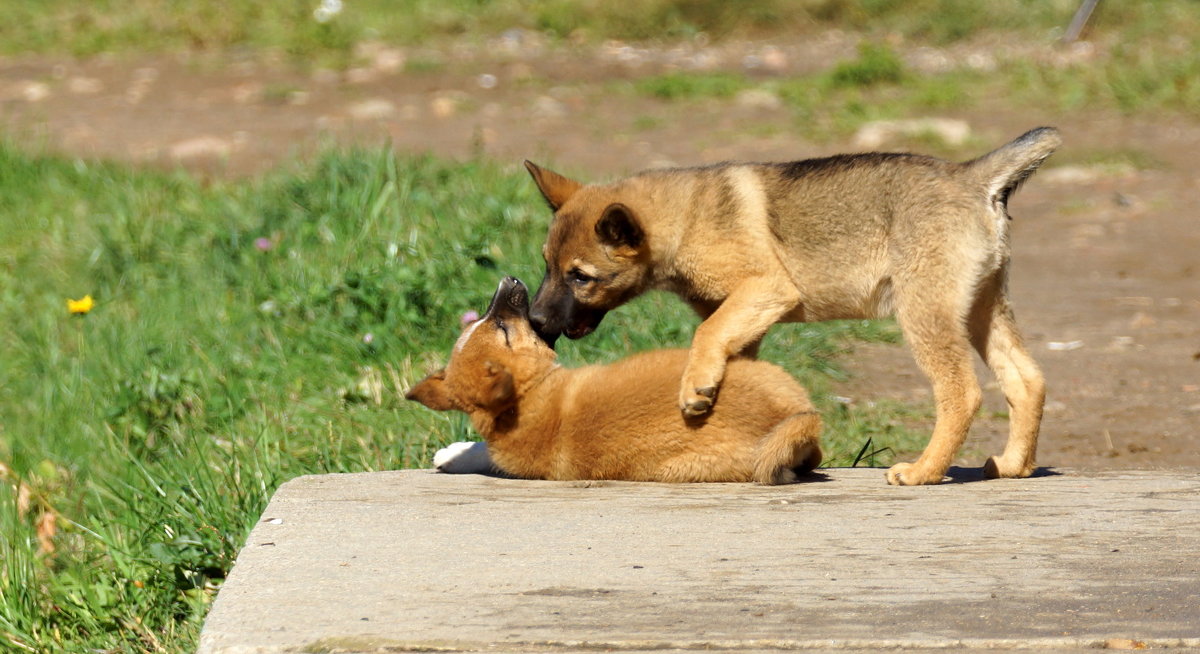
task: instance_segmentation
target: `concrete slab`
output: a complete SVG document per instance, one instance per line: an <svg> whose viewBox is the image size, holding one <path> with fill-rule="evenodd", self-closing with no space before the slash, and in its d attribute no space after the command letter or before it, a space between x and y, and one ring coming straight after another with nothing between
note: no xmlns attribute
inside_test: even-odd
<svg viewBox="0 0 1200 654"><path fill-rule="evenodd" d="M1098 647L1200 647L1200 474L1193 472L1050 473L1033 479L972 482L966 472L940 487L886 487L881 470L835 469L804 483L776 488L736 484L678 485L608 482L538 482L415 471L301 477L282 485L254 530L218 597L201 636L201 654L305 652L482 651L694 651L1032 649L1079 650Z"/></svg>

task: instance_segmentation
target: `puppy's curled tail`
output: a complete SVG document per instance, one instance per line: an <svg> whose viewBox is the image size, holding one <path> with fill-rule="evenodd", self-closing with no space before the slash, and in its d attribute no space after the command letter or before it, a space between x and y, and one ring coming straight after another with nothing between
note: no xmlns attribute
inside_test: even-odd
<svg viewBox="0 0 1200 654"><path fill-rule="evenodd" d="M989 201L1006 207L1009 198L1062 143L1059 131L1052 127L1039 127L1027 132L1013 141L979 158L963 164L966 172L985 188Z"/></svg>
<svg viewBox="0 0 1200 654"><path fill-rule="evenodd" d="M795 414L782 421L760 442L755 458L754 482L765 485L792 483L797 480L799 475L814 470L823 459L819 443L823 423L815 411L807 410Z"/></svg>

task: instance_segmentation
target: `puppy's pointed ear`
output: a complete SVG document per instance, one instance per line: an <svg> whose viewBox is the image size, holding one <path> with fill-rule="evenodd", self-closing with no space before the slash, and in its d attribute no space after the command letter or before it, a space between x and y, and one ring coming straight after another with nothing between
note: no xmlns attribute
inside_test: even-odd
<svg viewBox="0 0 1200 654"><path fill-rule="evenodd" d="M460 408L459 404L455 401L445 381L445 373L444 369L431 374L412 387L405 395L406 399L416 401L431 409L439 411L446 411Z"/></svg>
<svg viewBox="0 0 1200 654"><path fill-rule="evenodd" d="M595 227L596 233L603 244L615 249L618 255L633 256L643 243L644 233L639 222L629 207L619 203L614 203L607 207Z"/></svg>
<svg viewBox="0 0 1200 654"><path fill-rule="evenodd" d="M580 183L547 169L538 166L527 160L524 164L552 210L556 212L576 192L582 187Z"/></svg>
<svg viewBox="0 0 1200 654"><path fill-rule="evenodd" d="M485 374L484 390L480 399L481 406L494 410L505 408L512 403L516 396L514 380L511 373L507 367L492 361L487 361L484 366Z"/></svg>

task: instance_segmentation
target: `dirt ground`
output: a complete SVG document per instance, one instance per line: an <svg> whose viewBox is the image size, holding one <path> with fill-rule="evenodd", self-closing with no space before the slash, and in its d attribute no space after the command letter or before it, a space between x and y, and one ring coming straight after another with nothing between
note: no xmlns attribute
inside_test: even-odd
<svg viewBox="0 0 1200 654"><path fill-rule="evenodd" d="M235 176L258 173L330 141L374 143L387 139L398 149L461 157L484 155L517 165L526 157L595 179L660 165L688 165L724 160L789 160L862 149L860 140L814 144L797 135L792 114L770 98L748 94L729 99L670 103L620 91L621 81L674 69L740 69L761 77L810 71L853 53L853 40L836 33L803 42L771 45L753 42L647 49L612 43L587 49L550 48L532 35L514 32L482 46L415 52L365 45L362 67L346 71L297 72L296 67L255 59L179 56L137 60L0 59L0 129L6 138L60 152ZM1041 465L1090 469L1200 466L1200 174L1200 121L1179 118L1125 117L1097 109L1065 114L1037 107L1008 106L1001 97L985 108L940 115L967 122L980 153L1040 124L1057 125L1065 135L1064 151L1143 152L1157 164L1146 171L1120 166L1057 166L1039 172L1012 201L1014 252L1010 289L1027 341L1046 374L1050 388L1038 460ZM929 405L930 389L903 346L859 346L848 362L853 374L837 391L854 402L896 399ZM984 412L973 429L963 464L979 465L982 454L997 453L1006 435L1005 403L985 367L978 367L987 387ZM975 53L907 51L916 66Z"/></svg>

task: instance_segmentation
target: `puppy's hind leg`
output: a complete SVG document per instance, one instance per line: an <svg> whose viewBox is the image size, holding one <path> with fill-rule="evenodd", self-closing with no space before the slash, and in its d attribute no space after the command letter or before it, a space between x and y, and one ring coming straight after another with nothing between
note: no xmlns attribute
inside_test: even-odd
<svg viewBox="0 0 1200 654"><path fill-rule="evenodd" d="M783 420L762 439L756 452L754 478L755 482L765 485L773 485L791 483L797 480L797 475L815 469L823 459L819 443L822 425L819 415L810 410L797 413Z"/></svg>
<svg viewBox="0 0 1200 654"><path fill-rule="evenodd" d="M982 401L982 393L974 373L971 357L971 348L964 319L967 310L958 311L953 293L937 296L945 289L935 289L927 283L922 290L933 291L924 297L907 297L898 309L898 318L916 362L932 383L936 407L936 423L930 440L920 457L914 463L897 463L887 471L887 482L893 485L919 485L940 483L955 456L965 440L974 416Z"/></svg>
<svg viewBox="0 0 1200 654"><path fill-rule="evenodd" d="M992 478L1029 477L1034 470L1036 449L1045 398L1045 385L1042 373L1024 346L1011 310L1003 293L1003 272L981 289L983 293L973 309L969 325L973 345L995 374L1010 407L1010 435L1002 455L990 457L985 465L985 476Z"/></svg>

